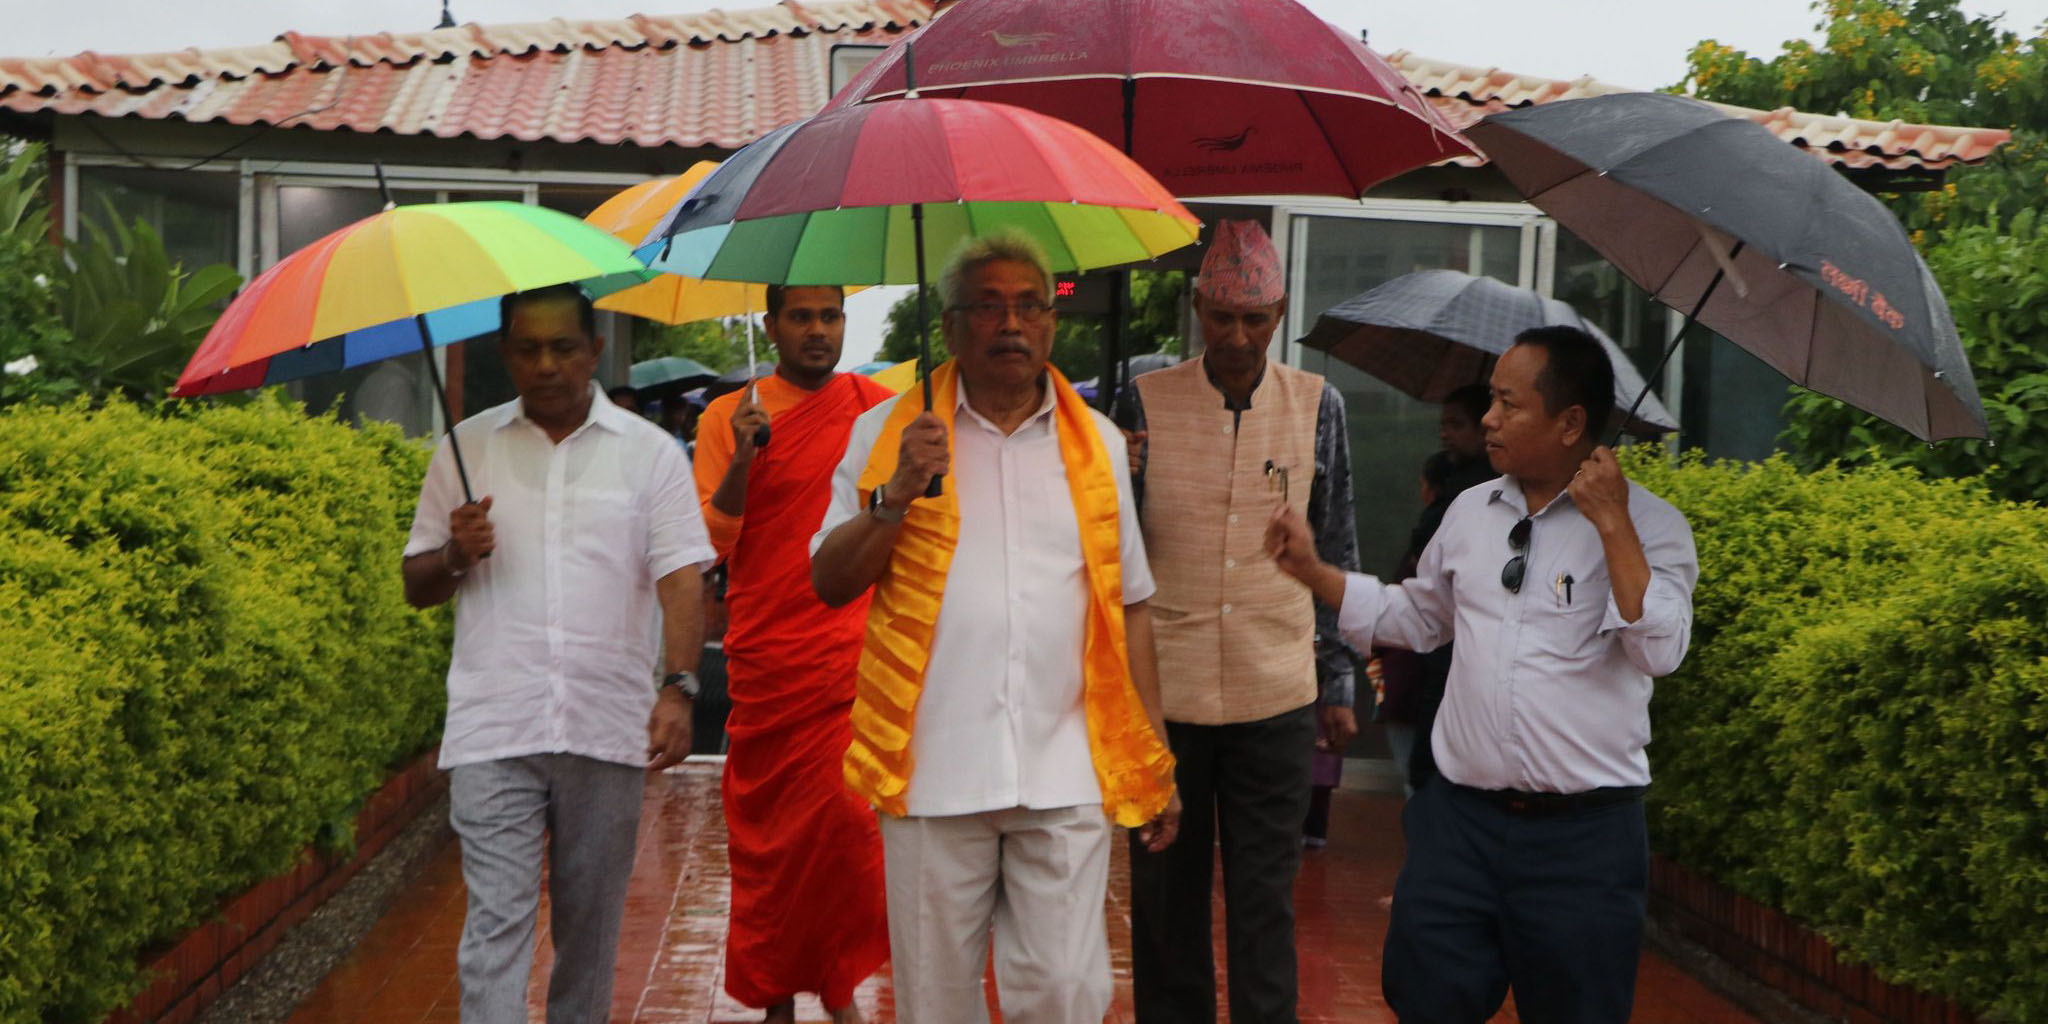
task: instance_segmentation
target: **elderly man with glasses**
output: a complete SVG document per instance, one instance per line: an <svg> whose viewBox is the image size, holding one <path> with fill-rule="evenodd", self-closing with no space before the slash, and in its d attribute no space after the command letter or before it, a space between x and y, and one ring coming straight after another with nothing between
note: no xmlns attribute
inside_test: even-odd
<svg viewBox="0 0 2048 1024"><path fill-rule="evenodd" d="M1629 1019L1646 900L1647 853L1642 795L1651 778L1646 755L1652 680L1676 670L1687 650L1698 564L1689 524L1676 508L1628 480L1598 437L1613 408L1613 370L1598 342L1576 328L1548 327L1524 332L1499 360L1492 377L1492 404L1483 421L1487 454L1502 478L1466 490L1448 509L1411 579L1393 586L1323 564L1298 513L1277 510L1266 541L1278 564L1340 609L1340 629L1349 641L1425 651L1457 638L1432 742L1439 775L1422 785L1404 812L1407 859L1397 883L1383 961L1383 992L1402 1021L1481 1022L1493 1016L1511 987L1522 1021L1621 1024Z"/></svg>
<svg viewBox="0 0 2048 1024"><path fill-rule="evenodd" d="M918 388L859 417L833 479L831 504L813 544L812 584L827 604L847 603L872 589L845 766L847 784L881 811L895 1008L901 1024L972 1024L989 1020L981 984L992 931L1002 1018L1010 1024L1101 1022L1112 997L1104 908L1113 824L1137 829L1140 843L1161 850L1174 839L1178 811L1160 714L1147 600L1154 589L1136 519L1120 434L1047 364L1056 324L1048 266L1036 247L1017 237L972 240L941 275L944 335L955 358L931 371L932 408L923 411Z"/></svg>

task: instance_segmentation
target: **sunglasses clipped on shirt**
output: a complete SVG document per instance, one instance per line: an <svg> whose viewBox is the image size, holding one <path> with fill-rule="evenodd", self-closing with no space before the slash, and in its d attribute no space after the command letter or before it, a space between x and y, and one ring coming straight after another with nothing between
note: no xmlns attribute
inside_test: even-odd
<svg viewBox="0 0 2048 1024"><path fill-rule="evenodd" d="M1524 582L1527 566L1527 555L1532 529L1532 520L1525 515L1515 523L1508 534L1508 545L1514 554L1502 568L1500 578L1502 585L1511 593L1518 594Z"/></svg>

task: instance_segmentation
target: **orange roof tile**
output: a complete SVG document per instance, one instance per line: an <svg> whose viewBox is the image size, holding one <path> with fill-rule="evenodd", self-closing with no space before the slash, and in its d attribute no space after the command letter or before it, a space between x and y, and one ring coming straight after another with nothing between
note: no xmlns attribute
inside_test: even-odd
<svg viewBox="0 0 2048 1024"><path fill-rule="evenodd" d="M1980 162L2012 137L2008 130L1909 124L1898 121L1883 122L1803 112L1787 107L1767 111L1715 103L1728 113L1757 122L1787 141L1829 161L1855 169L1873 168L1941 170L1955 165ZM1390 64L1405 74L1460 130L1490 113L1554 101L1636 91L1585 77L1561 80L1435 60L1402 49L1387 58ZM1459 162L1471 165L1483 162L1468 158Z"/></svg>
<svg viewBox="0 0 2048 1024"><path fill-rule="evenodd" d="M830 47L845 43L886 44L932 16L930 0L788 0L752 10L492 26L469 25L423 32L327 37L286 33L267 45L138 55L81 54L65 58L0 58L0 109L425 135L736 148L781 124L816 112L828 100ZM1801 112L1726 107L1825 159L1854 169L1935 170L1986 159L2011 133L1992 129L1885 123ZM1434 60L1403 50L1388 57L1460 129L1495 110L1630 90L1585 77L1561 80Z"/></svg>

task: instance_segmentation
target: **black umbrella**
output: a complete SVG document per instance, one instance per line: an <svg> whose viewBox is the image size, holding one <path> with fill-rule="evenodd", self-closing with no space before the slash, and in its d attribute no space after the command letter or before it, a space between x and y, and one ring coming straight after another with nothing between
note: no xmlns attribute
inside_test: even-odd
<svg viewBox="0 0 2048 1024"><path fill-rule="evenodd" d="M1614 370L1617 409L1625 409L1642 394L1642 405L1620 424L1627 434L1645 436L1678 429L1675 420L1648 388L1633 364L1613 341L1564 302L1492 279L1450 270L1428 270L1403 275L1326 310L1301 343L1354 365L1413 397L1439 403L1460 386L1486 383L1496 360L1523 330L1560 324L1587 331L1604 345Z"/></svg>
<svg viewBox="0 0 2048 1024"><path fill-rule="evenodd" d="M1793 148L1759 125L1683 96L1629 93L1546 104L1488 116L1466 132L1528 199L1586 242L1654 297L1752 353L1795 382L1882 417L1924 440L1988 436L1985 415L1946 302L1900 224L1884 206L1814 157Z"/></svg>

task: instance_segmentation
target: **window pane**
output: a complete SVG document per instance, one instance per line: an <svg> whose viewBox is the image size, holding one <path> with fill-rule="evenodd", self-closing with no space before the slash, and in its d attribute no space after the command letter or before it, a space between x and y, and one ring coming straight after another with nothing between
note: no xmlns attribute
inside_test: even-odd
<svg viewBox="0 0 2048 1024"><path fill-rule="evenodd" d="M212 264L236 265L238 245L239 186L236 174L192 171L185 172L91 166L79 169L79 216L84 222L105 226L109 210L125 227L140 218L162 237L168 256L188 273Z"/></svg>

